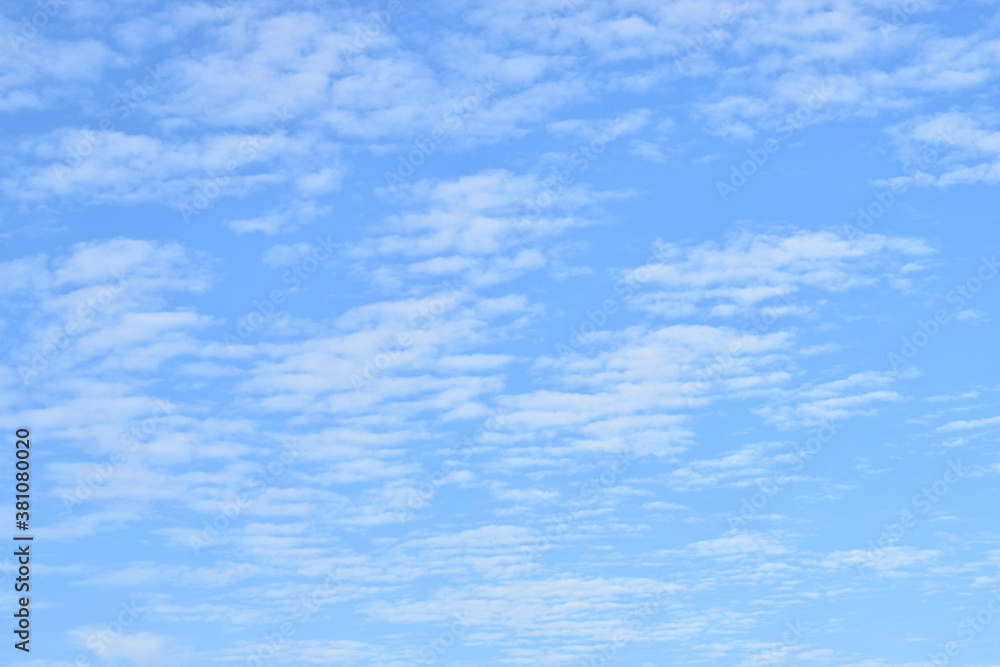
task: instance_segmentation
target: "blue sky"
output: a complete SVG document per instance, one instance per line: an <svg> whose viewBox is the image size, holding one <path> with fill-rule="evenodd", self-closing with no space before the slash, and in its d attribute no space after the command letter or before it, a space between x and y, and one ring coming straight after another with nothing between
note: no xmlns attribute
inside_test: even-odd
<svg viewBox="0 0 1000 667"><path fill-rule="evenodd" d="M996 340L1000 118L996 110L1000 31L996 1L666 2L592 0L342 4L309 2L135 3L49 1L8 5L0 19L3 366L4 429L32 429L33 639L30 656L3 646L4 664L52 666L469 665L828 665L864 667L1000 666L1000 537L996 524L999 419ZM12 557L0 563L2 608L14 610Z"/></svg>

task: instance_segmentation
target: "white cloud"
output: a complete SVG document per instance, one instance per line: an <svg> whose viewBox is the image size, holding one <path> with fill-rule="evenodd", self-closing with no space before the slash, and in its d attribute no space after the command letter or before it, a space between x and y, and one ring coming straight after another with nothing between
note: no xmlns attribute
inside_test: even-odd
<svg viewBox="0 0 1000 667"><path fill-rule="evenodd" d="M645 311L669 317L682 317L695 314L705 301L715 305L712 314L725 315L744 314L764 301L774 302L768 310L775 315L803 313L798 294L808 288L837 292L872 285L906 265L911 257L927 256L933 250L922 240L871 234L848 240L829 231L813 232L790 230L786 233L744 231L731 234L722 245L713 242L687 247L661 242L654 252L659 259L641 269L634 269L624 275L633 282L642 281L642 292L630 302ZM721 309L719 303L736 307Z"/></svg>
<svg viewBox="0 0 1000 667"><path fill-rule="evenodd" d="M963 420L951 421L940 427L936 430L946 432L950 431L969 430L983 428L987 428L993 426L1000 425L1000 417L987 418L975 420Z"/></svg>

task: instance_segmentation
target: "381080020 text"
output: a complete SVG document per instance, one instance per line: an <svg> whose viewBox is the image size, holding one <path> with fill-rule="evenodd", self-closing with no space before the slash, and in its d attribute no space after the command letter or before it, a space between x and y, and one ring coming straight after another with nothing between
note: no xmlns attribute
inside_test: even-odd
<svg viewBox="0 0 1000 667"><path fill-rule="evenodd" d="M28 592L30 594L30 548L33 537L25 534L29 529L30 513L30 431L26 429L17 429L16 434L14 471L15 485L14 523L17 530L22 532L14 536L14 555L17 560L17 576L14 581L14 591L20 595L16 598L17 606L14 615L16 622L14 633L19 641L15 641L14 647L25 652L30 652L30 617Z"/></svg>

